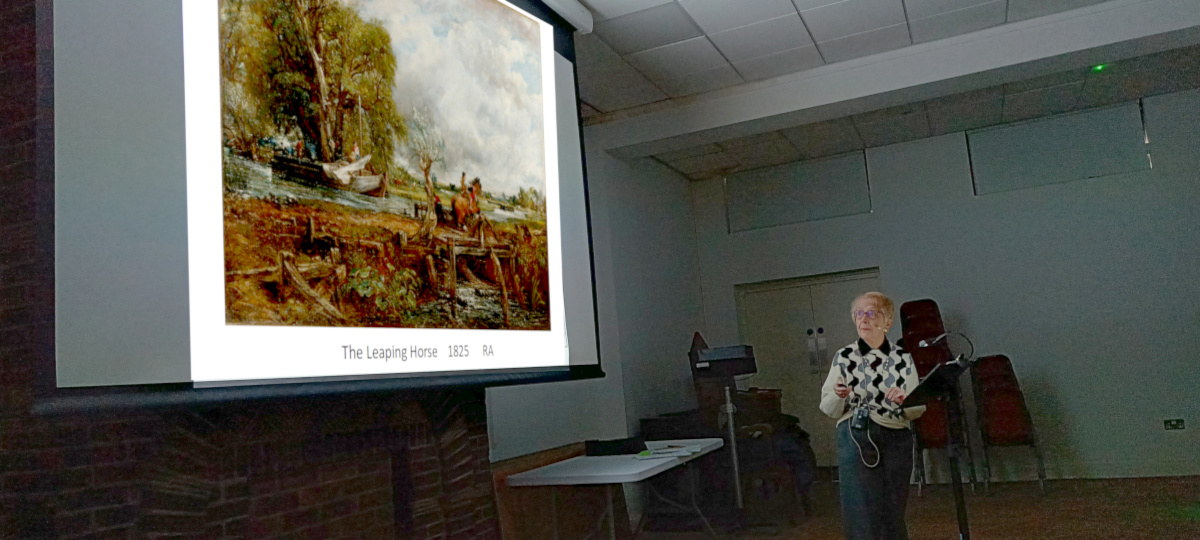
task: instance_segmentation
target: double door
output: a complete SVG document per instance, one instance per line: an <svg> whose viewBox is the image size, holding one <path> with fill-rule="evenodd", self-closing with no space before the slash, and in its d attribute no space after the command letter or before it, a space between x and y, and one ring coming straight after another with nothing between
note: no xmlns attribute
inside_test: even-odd
<svg viewBox="0 0 1200 540"><path fill-rule="evenodd" d="M801 427L807 431L819 466L836 466L835 422L819 410L820 390L837 351L858 338L850 313L851 302L862 293L879 290L878 269L740 285L736 289L739 325L742 342L754 347L758 374L738 382L741 388L753 387L782 389L782 411L799 418Z"/></svg>

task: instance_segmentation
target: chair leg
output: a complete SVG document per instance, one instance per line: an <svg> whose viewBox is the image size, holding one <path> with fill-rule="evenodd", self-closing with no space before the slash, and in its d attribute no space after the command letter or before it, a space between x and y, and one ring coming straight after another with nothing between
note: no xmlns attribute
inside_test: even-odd
<svg viewBox="0 0 1200 540"><path fill-rule="evenodd" d="M968 432L964 428L963 439L963 453L966 461L965 465L967 470L968 481L971 487L972 493L976 493L976 486L978 481L978 477L975 466L975 460L972 449Z"/></svg>
<svg viewBox="0 0 1200 540"><path fill-rule="evenodd" d="M916 468L918 491L917 493L918 497L922 496L923 488L926 482L926 474L924 460L925 450L918 445L914 445L914 464Z"/></svg>
<svg viewBox="0 0 1200 540"><path fill-rule="evenodd" d="M982 450L983 450L983 460L984 476L985 494L990 495L990 482L992 474L991 475L990 463L989 446L984 442Z"/></svg>
<svg viewBox="0 0 1200 540"><path fill-rule="evenodd" d="M1042 493L1045 494L1045 484L1046 476L1043 456L1036 439L1030 444L1034 451L1038 464L1038 474L1040 486Z"/></svg>
<svg viewBox="0 0 1200 540"><path fill-rule="evenodd" d="M970 432L970 424L967 415L963 414L961 421L963 446L965 455L967 459L967 465L969 472L969 480L971 484L972 493L976 493L976 486L979 482L978 473L976 469L976 462Z"/></svg>

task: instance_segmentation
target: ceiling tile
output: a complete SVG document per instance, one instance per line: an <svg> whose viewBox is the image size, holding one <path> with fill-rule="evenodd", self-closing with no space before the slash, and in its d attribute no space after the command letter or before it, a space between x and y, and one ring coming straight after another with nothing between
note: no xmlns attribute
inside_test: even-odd
<svg viewBox="0 0 1200 540"><path fill-rule="evenodd" d="M795 147L785 138L777 132L772 132L780 136L775 140L771 140L727 150L728 154L732 156L740 162L739 170L755 169L787 163L800 160L802 157Z"/></svg>
<svg viewBox="0 0 1200 540"><path fill-rule="evenodd" d="M792 2L798 11L802 11L842 2L846 0L792 0Z"/></svg>
<svg viewBox="0 0 1200 540"><path fill-rule="evenodd" d="M575 35L576 64L580 66L592 66L623 61L622 58L605 43L594 33Z"/></svg>
<svg viewBox="0 0 1200 540"><path fill-rule="evenodd" d="M668 162L669 166L686 175L707 171L726 171L735 169L740 166L740 162L737 158L730 154L725 152L717 152Z"/></svg>
<svg viewBox="0 0 1200 540"><path fill-rule="evenodd" d="M618 17L664 4L670 3L673 0L580 0L593 14L594 22L599 22L604 20Z"/></svg>
<svg viewBox="0 0 1200 540"><path fill-rule="evenodd" d="M1003 122L1010 122L1065 112L1075 109L1078 105L1083 81L1046 88L1042 88L1025 92L1005 95L1003 114Z"/></svg>
<svg viewBox="0 0 1200 540"><path fill-rule="evenodd" d="M907 22L901 0L844 0L844 1L802 11L801 15L816 42L822 42Z"/></svg>
<svg viewBox="0 0 1200 540"><path fill-rule="evenodd" d="M656 154L653 156L665 162L671 162L707 154L721 152L722 148L715 144L709 144L691 147Z"/></svg>
<svg viewBox="0 0 1200 540"><path fill-rule="evenodd" d="M865 146L869 148L928 137L930 136L930 126L923 104L918 104L913 106L906 106L905 113L880 118L876 113L869 113L852 118ZM863 121L869 119L881 118L876 121Z"/></svg>
<svg viewBox="0 0 1200 540"><path fill-rule="evenodd" d="M927 115L930 127L930 135L937 135L980 128L997 124L1002 121L1003 106L1004 102L1002 93L995 92L994 97L984 100L967 101L956 103L941 107L937 107L927 104Z"/></svg>
<svg viewBox="0 0 1200 540"><path fill-rule="evenodd" d="M869 123L877 123L891 120L918 113L923 113L925 106L921 103L905 104L893 107L871 111L859 114L853 117L856 126Z"/></svg>
<svg viewBox="0 0 1200 540"><path fill-rule="evenodd" d="M629 55L626 58L629 63L648 77L656 81L680 78L695 73L729 65L725 59L705 36L701 36Z"/></svg>
<svg viewBox="0 0 1200 540"><path fill-rule="evenodd" d="M798 14L788 15L718 33L708 36L730 62L735 62L757 58L791 49L796 49L813 43Z"/></svg>
<svg viewBox="0 0 1200 540"><path fill-rule="evenodd" d="M909 20L915 20L953 11L989 2L990 0L905 0L906 12Z"/></svg>
<svg viewBox="0 0 1200 540"><path fill-rule="evenodd" d="M849 118L840 118L833 120L814 124L810 124L781 130L785 137L793 143L803 159L810 159L832 155L863 148L863 144L854 125Z"/></svg>
<svg viewBox="0 0 1200 540"><path fill-rule="evenodd" d="M679 5L674 2L655 7L594 24L594 32L617 53L623 55L649 49L702 35L701 31Z"/></svg>
<svg viewBox="0 0 1200 540"><path fill-rule="evenodd" d="M777 141L784 140L783 134L778 131L772 131L720 141L717 144L725 150L729 150L741 147L757 145Z"/></svg>
<svg viewBox="0 0 1200 540"><path fill-rule="evenodd" d="M594 107L585 102L581 101L580 106L580 116L583 118L588 118L596 116L603 113Z"/></svg>
<svg viewBox="0 0 1200 540"><path fill-rule="evenodd" d="M796 11L790 0L678 0L681 5L707 34L712 34L789 14L795 14Z"/></svg>
<svg viewBox="0 0 1200 540"><path fill-rule="evenodd" d="M736 71L727 64L721 67L693 74L680 78L661 81L660 85L671 97L679 97L711 91L743 83L744 81Z"/></svg>
<svg viewBox="0 0 1200 540"><path fill-rule="evenodd" d="M1013 22L1070 10L1107 1L1105 0L1009 0L1007 22Z"/></svg>
<svg viewBox="0 0 1200 540"><path fill-rule="evenodd" d="M579 67L579 93L582 100L601 110L610 112L666 99L666 95L639 72L624 62L619 62L614 64L606 64L600 69L583 66Z"/></svg>
<svg viewBox="0 0 1200 540"><path fill-rule="evenodd" d="M1074 70L1064 71L1024 80L1009 83L1004 86L1004 92L1007 94L1016 94L1033 90L1080 82L1085 78L1090 70L1086 69L1076 69Z"/></svg>
<svg viewBox="0 0 1200 540"><path fill-rule="evenodd" d="M981 101L1002 100L1004 95L1003 86L996 86L968 92L964 92L930 100L925 102L927 109L938 108L946 108Z"/></svg>
<svg viewBox="0 0 1200 540"><path fill-rule="evenodd" d="M968 33L999 25L1005 22L1006 0L997 0L990 2L910 21L910 26L913 42L918 43L931 41Z"/></svg>
<svg viewBox="0 0 1200 540"><path fill-rule="evenodd" d="M895 25L820 43L818 47L826 63L837 62L902 48L910 44L910 35L906 22Z"/></svg>
<svg viewBox="0 0 1200 540"><path fill-rule="evenodd" d="M763 80L816 67L824 64L819 52L815 46L807 46L740 62L734 62L734 66L746 81L752 81Z"/></svg>
<svg viewBox="0 0 1200 540"><path fill-rule="evenodd" d="M1153 82L1145 77L1113 77L1109 79L1093 81L1089 80L1084 85L1081 91L1078 104L1079 108L1087 108L1104 106L1138 99L1148 94Z"/></svg>

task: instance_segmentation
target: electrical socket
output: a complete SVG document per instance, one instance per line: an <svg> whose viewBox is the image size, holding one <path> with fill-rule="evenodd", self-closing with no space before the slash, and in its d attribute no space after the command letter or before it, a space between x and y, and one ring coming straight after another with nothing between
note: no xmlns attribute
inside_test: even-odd
<svg viewBox="0 0 1200 540"><path fill-rule="evenodd" d="M1164 430L1181 430L1185 429L1184 419L1167 419L1163 421L1164 425Z"/></svg>

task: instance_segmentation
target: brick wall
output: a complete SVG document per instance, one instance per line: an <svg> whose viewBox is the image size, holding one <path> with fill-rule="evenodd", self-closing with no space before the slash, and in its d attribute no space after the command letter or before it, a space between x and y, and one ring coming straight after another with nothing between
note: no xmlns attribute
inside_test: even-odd
<svg viewBox="0 0 1200 540"><path fill-rule="evenodd" d="M108 413L49 418L30 415L35 368L47 358L46 336L53 302L52 252L36 240L50 229L38 216L37 200L49 190L37 182L35 135L38 118L51 118L53 110L36 102L36 1L6 0L0 3L0 538L212 538L344 538L499 539L492 490L482 391L470 390L256 402L197 409Z"/></svg>

